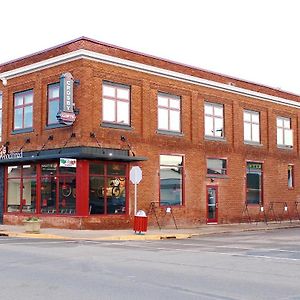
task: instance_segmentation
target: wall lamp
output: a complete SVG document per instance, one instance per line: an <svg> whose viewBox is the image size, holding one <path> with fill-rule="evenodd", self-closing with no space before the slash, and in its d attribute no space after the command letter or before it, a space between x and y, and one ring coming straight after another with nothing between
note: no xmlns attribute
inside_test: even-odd
<svg viewBox="0 0 300 300"><path fill-rule="evenodd" d="M2 82L3 86L7 86L7 79L3 77L1 78L0 79Z"/></svg>

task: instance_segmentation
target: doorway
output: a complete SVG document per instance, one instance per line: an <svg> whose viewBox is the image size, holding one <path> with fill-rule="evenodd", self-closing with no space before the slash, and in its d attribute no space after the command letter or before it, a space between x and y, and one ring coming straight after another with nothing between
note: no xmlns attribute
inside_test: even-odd
<svg viewBox="0 0 300 300"><path fill-rule="evenodd" d="M207 204L207 224L217 223L218 221L218 187L209 185L206 189L207 193L206 192Z"/></svg>

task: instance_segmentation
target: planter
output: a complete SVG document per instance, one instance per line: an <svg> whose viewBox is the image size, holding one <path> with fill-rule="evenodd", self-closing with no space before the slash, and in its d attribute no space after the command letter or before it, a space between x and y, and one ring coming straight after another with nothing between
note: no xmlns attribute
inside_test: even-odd
<svg viewBox="0 0 300 300"><path fill-rule="evenodd" d="M41 222L40 220L36 221L28 220L30 221L24 220L23 223L25 227L25 232L28 233L40 233L40 226Z"/></svg>

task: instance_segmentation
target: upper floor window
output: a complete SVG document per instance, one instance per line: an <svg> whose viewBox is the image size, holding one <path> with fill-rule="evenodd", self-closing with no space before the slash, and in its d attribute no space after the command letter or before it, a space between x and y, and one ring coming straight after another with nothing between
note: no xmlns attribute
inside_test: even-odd
<svg viewBox="0 0 300 300"><path fill-rule="evenodd" d="M102 118L104 122L112 123L122 125L130 125L130 87L125 85L118 84L106 82L103 82L103 88L102 86L103 96L103 105Z"/></svg>
<svg viewBox="0 0 300 300"><path fill-rule="evenodd" d="M207 174L210 175L226 175L227 173L227 161L226 159L208 158L207 161Z"/></svg>
<svg viewBox="0 0 300 300"><path fill-rule="evenodd" d="M224 136L224 108L222 104L210 103L206 102L205 105L205 136L223 138Z"/></svg>
<svg viewBox="0 0 300 300"><path fill-rule="evenodd" d="M183 177L184 179L183 172L183 156L167 155L160 155L160 205L166 205L164 206L175 205L183 205Z"/></svg>
<svg viewBox="0 0 300 300"><path fill-rule="evenodd" d="M32 128L33 124L33 90L26 90L28 91L19 92L14 94L14 125L13 129L15 130Z"/></svg>
<svg viewBox="0 0 300 300"><path fill-rule="evenodd" d="M2 141L2 98L3 100L2 95L2 94L0 91L0 141Z"/></svg>
<svg viewBox="0 0 300 300"><path fill-rule="evenodd" d="M57 123L59 123L57 117L56 117L59 110L59 83L56 83L48 85L48 90L47 94L48 102L48 112L47 125L59 124Z"/></svg>
<svg viewBox="0 0 300 300"><path fill-rule="evenodd" d="M276 124L277 122L277 144L278 146L293 147L293 132L291 128L291 118L277 117Z"/></svg>
<svg viewBox="0 0 300 300"><path fill-rule="evenodd" d="M178 96L160 93L158 95L158 130L161 130L177 132L181 132L181 98Z"/></svg>
<svg viewBox="0 0 300 300"><path fill-rule="evenodd" d="M260 143L260 116L259 112L258 112L246 110L244 112L244 140L245 142L249 142Z"/></svg>

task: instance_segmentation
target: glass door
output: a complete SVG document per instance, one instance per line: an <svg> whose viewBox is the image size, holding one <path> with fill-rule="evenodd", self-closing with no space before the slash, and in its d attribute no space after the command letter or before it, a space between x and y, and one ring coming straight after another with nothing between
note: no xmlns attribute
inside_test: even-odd
<svg viewBox="0 0 300 300"><path fill-rule="evenodd" d="M207 223L217 223L218 221L218 187L216 186L207 186Z"/></svg>

